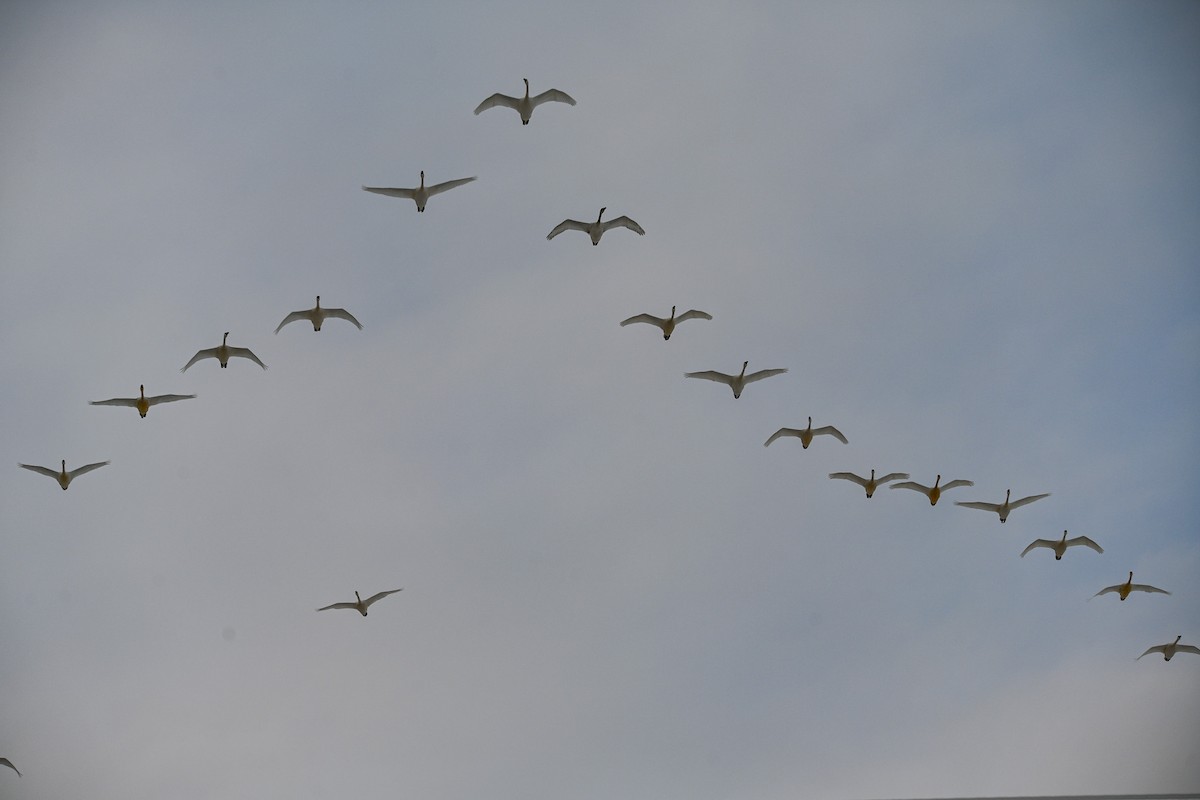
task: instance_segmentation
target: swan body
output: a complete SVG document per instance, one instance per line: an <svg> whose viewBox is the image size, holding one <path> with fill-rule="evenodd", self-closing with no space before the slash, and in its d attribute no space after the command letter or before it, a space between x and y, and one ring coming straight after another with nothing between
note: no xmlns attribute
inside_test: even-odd
<svg viewBox="0 0 1200 800"><path fill-rule="evenodd" d="M1158 652L1162 654L1165 661L1170 661L1173 656L1178 652L1186 652L1200 654L1200 649L1192 645L1182 645L1178 643L1182 637L1179 635L1174 642L1159 645L1148 648L1144 653L1137 657L1137 660L1153 652Z"/></svg>
<svg viewBox="0 0 1200 800"><path fill-rule="evenodd" d="M830 435L838 439L844 444L848 444L848 440L839 430L832 426L825 426L813 430L811 416L808 416L808 426L804 429L781 428L769 437L764 443L764 447L768 446L777 439L784 436L794 436L800 438L803 449L807 449L816 435Z"/></svg>
<svg viewBox="0 0 1200 800"><path fill-rule="evenodd" d="M913 490L925 494L929 500L931 506L936 505L943 491L963 486L974 486L974 481L962 479L953 480L944 485L940 485L940 473L936 478L934 486L930 487L911 481L907 481L891 485L889 489L896 489L900 488Z"/></svg>
<svg viewBox="0 0 1200 800"><path fill-rule="evenodd" d="M556 89L549 89L531 98L529 94L529 83L527 78L523 78L525 85L525 93L523 98L517 98L498 93L493 94L480 103L474 110L474 114L478 116L482 111L499 106L510 108L516 110L520 116L523 125L528 125L534 109L541 104L548 102L561 102L572 106L576 105L576 101L566 93Z"/></svg>
<svg viewBox="0 0 1200 800"><path fill-rule="evenodd" d="M20 778L21 774L8 758L0 757L0 764L8 767L15 771Z"/></svg>
<svg viewBox="0 0 1200 800"><path fill-rule="evenodd" d="M828 478L847 480L856 483L865 489L867 498L871 498L879 486L894 480L907 479L910 475L906 473L892 473L876 478L874 468L869 478L863 478L853 473L847 472L837 472L829 474Z"/></svg>
<svg viewBox="0 0 1200 800"><path fill-rule="evenodd" d="M1064 530L1062 538L1058 540L1037 539L1025 548L1020 555L1022 557L1035 548L1044 547L1053 550L1056 560L1061 560L1067 548L1074 546L1086 546L1100 553L1105 552L1098 544L1086 536L1079 536L1067 540L1067 530Z"/></svg>
<svg viewBox="0 0 1200 800"><path fill-rule="evenodd" d="M276 335L283 326L295 321L307 320L312 323L314 331L320 331L323 321L328 318L335 318L347 320L361 330L363 327L356 318L343 308L320 308L320 296L316 296L316 306L312 309L291 312L283 320L275 330Z"/></svg>
<svg viewBox="0 0 1200 800"><path fill-rule="evenodd" d="M356 598L356 602L345 602L335 603L328 606L317 609L317 611L322 611L332 609L353 609L358 611L363 617L367 616L369 607L376 602L389 595L402 591L402 589L393 590L380 592L370 597L364 601L361 598L358 591L355 591Z"/></svg>
<svg viewBox="0 0 1200 800"><path fill-rule="evenodd" d="M745 360L741 371L737 376L729 375L715 371L706 371L686 373L684 377L702 379L726 384L732 389L735 399L739 398L745 386L750 383L787 372L787 368L761 370L746 376L745 372L749 362Z"/></svg>
<svg viewBox="0 0 1200 800"><path fill-rule="evenodd" d="M266 370L267 366L247 348L227 346L227 338L230 332L224 332L222 344L216 347L198 351L181 369L182 373L197 362L207 358L216 358L219 362L221 368L227 368L228 359L235 357L247 358Z"/></svg>
<svg viewBox="0 0 1200 800"><path fill-rule="evenodd" d="M65 460L62 460L61 472L41 466L22 464L18 466L56 479L63 490L67 490L71 482L77 477L111 463L107 461L89 464L68 472L65 466Z"/></svg>
<svg viewBox="0 0 1200 800"><path fill-rule="evenodd" d="M664 340L669 340L678 323L692 319L700 319L711 320L712 316L705 312L693 309L676 316L676 306L672 306L671 315L666 319L647 314L639 314L624 320L619 325L623 327L635 323L646 323L654 325L662 330Z"/></svg>
<svg viewBox="0 0 1200 800"><path fill-rule="evenodd" d="M1132 578L1133 572L1130 570L1128 580L1124 583L1106 587L1095 594L1094 597L1109 593L1117 593L1122 602L1134 591L1139 591L1149 593L1155 593L1172 594L1169 592L1149 585L1132 583Z"/></svg>
<svg viewBox="0 0 1200 800"><path fill-rule="evenodd" d="M568 230L578 230L588 234L594 246L598 244L604 232L616 227L624 227L644 236L645 232L639 224L627 216L622 216L603 222L599 221L607 209L605 207L600 209L600 213L594 223L588 223L567 219L558 224L546 237L549 240L561 233Z"/></svg>
<svg viewBox="0 0 1200 800"><path fill-rule="evenodd" d="M196 398L196 394L182 395L170 394L146 397L144 393L144 385L140 385L138 398L114 398L102 401L88 401L92 405L127 406L136 408L142 418L145 418L150 407L162 403Z"/></svg>
<svg viewBox="0 0 1200 800"><path fill-rule="evenodd" d="M429 186L425 186L425 174L423 169L420 173L420 185L415 188L404 188L362 187L364 191L395 197L411 199L416 203L418 212L424 212L429 198L433 196L476 180L477 176L452 180Z"/></svg>
<svg viewBox="0 0 1200 800"><path fill-rule="evenodd" d="M1004 523L1012 510L1049 496L1050 493L1039 494L1022 498L1016 501L1010 501L1011 490L1006 490L1006 498L1003 503L995 504L975 501L967 502L956 502L957 505L969 508L990 511L998 513L1000 522Z"/></svg>

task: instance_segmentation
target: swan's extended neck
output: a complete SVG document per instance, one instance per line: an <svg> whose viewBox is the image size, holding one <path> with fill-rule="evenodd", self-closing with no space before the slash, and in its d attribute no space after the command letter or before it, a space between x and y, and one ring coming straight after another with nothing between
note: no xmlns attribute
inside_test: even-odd
<svg viewBox="0 0 1200 800"><path fill-rule="evenodd" d="M744 377L746 369L748 365L748 361L744 361L743 366L739 375L739 378Z"/></svg>
<svg viewBox="0 0 1200 800"><path fill-rule="evenodd" d="M65 466L65 460L64 458L61 462L62 466L62 470L65 474L66 471Z"/></svg>
<svg viewBox="0 0 1200 800"><path fill-rule="evenodd" d="M529 82L527 78L523 78L525 86L525 99L528 100L529 98Z"/></svg>
<svg viewBox="0 0 1200 800"><path fill-rule="evenodd" d="M420 173L420 188L424 190L424 172L423 169Z"/></svg>
<svg viewBox="0 0 1200 800"><path fill-rule="evenodd" d="M1176 639L1173 643L1173 645L1177 645L1181 638L1182 638L1181 635L1178 635Z"/></svg>
<svg viewBox="0 0 1200 800"><path fill-rule="evenodd" d="M223 346L226 345L229 332L225 332L223 336L223 343L222 341Z"/></svg>
<svg viewBox="0 0 1200 800"><path fill-rule="evenodd" d="M1064 530L1061 541L1065 544L1066 537L1067 539L1068 531L1067 530Z"/></svg>
<svg viewBox="0 0 1200 800"><path fill-rule="evenodd" d="M355 591L356 599L360 604L361 602L361 598L358 591Z"/></svg>
<svg viewBox="0 0 1200 800"><path fill-rule="evenodd" d="M671 311L671 319L674 319L676 312L676 306L673 305Z"/></svg>
<svg viewBox="0 0 1200 800"><path fill-rule="evenodd" d="M935 481L934 488L938 488L940 481L940 475L939 473L936 477Z"/></svg>
<svg viewBox="0 0 1200 800"><path fill-rule="evenodd" d="M812 426L812 419L810 415L808 418L808 429L811 430Z"/></svg>
<svg viewBox="0 0 1200 800"><path fill-rule="evenodd" d="M317 297L316 295L316 308L319 309L320 298L319 294Z"/></svg>
<svg viewBox="0 0 1200 800"><path fill-rule="evenodd" d="M141 399L144 399L144 385L140 385L139 389L140 393Z"/></svg>
<svg viewBox="0 0 1200 800"><path fill-rule="evenodd" d="M597 219L597 223L599 223L602 217L606 210L606 207L602 207L598 215Z"/></svg>

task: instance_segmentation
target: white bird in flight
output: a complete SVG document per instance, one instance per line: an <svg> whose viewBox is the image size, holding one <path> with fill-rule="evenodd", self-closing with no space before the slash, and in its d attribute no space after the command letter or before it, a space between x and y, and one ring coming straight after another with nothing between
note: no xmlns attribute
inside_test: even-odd
<svg viewBox="0 0 1200 800"><path fill-rule="evenodd" d="M832 426L826 426L814 429L812 425L812 419L809 415L807 429L781 428L769 437L764 443L764 447L768 446L777 439L784 436L794 436L800 438L803 449L807 449L816 435L830 435L838 439L844 444L848 444L846 437L836 428Z"/></svg>
<svg viewBox="0 0 1200 800"><path fill-rule="evenodd" d="M572 106L576 105L576 101L566 93L556 89L549 89L531 98L529 94L529 82L527 78L523 78L525 85L525 94L523 98L517 98L498 93L493 94L480 103L474 110L474 114L478 115L483 111L499 106L515 109L519 114L523 125L528 125L534 109L541 104L548 102L561 102Z"/></svg>
<svg viewBox="0 0 1200 800"><path fill-rule="evenodd" d="M415 188L408 188L362 187L364 191L395 197L411 199L416 203L418 212L424 212L429 198L433 196L476 180L477 176L452 180L425 187L425 174L423 169L420 173L420 185Z"/></svg>
<svg viewBox="0 0 1200 800"><path fill-rule="evenodd" d="M0 757L0 764L8 767L12 769L21 777L21 774L8 758Z"/></svg>
<svg viewBox="0 0 1200 800"><path fill-rule="evenodd" d="M1117 593L1122 602L1134 591L1139 591L1149 593L1155 593L1172 594L1169 592L1150 585L1132 583L1132 578L1133 572L1130 570L1128 580L1121 584L1106 587L1095 594L1092 598L1109 593Z"/></svg>
<svg viewBox="0 0 1200 800"><path fill-rule="evenodd" d="M1067 540L1068 531L1064 530L1062 538L1058 540L1037 539L1028 545L1021 553L1021 557L1036 548L1043 547L1053 550L1056 560L1061 560L1067 548L1074 546L1085 546L1094 550L1098 553L1104 553L1103 549L1095 542L1086 536L1079 536Z"/></svg>
<svg viewBox="0 0 1200 800"><path fill-rule="evenodd" d="M962 479L953 480L944 485L940 486L940 473L935 480L935 484L931 487L925 486L916 482L908 481L892 484L889 489L908 489L920 492L926 495L930 502L931 506L936 505L942 493L947 490L963 486L974 486L974 481Z"/></svg>
<svg viewBox="0 0 1200 800"><path fill-rule="evenodd" d="M346 320L352 323L360 330L364 327L354 316L344 309L340 308L320 308L320 298L319 294L316 298L316 306L311 309L291 312L283 320L275 330L276 334L286 325L292 322L306 320L312 323L314 331L320 331L323 321L328 318L337 318Z"/></svg>
<svg viewBox="0 0 1200 800"><path fill-rule="evenodd" d="M229 359L235 357L242 357L250 360L266 370L267 366L247 348L227 346L227 338L230 332L224 332L222 344L217 347L199 350L181 369L182 373L198 361L208 358L216 358L219 362L221 368L226 368Z"/></svg>
<svg viewBox="0 0 1200 800"><path fill-rule="evenodd" d="M18 464L23 468L56 479L61 487L65 491L73 480L79 476L111 463L110 460L86 465L67 472L63 459L61 472L46 467L24 464Z"/></svg>
<svg viewBox="0 0 1200 800"><path fill-rule="evenodd" d="M647 323L656 326L662 330L664 340L669 340L678 323L693 319L711 320L712 316L705 312L693 309L676 316L676 306L672 306L671 313L668 318L661 318L645 313L633 316L624 320L619 325L623 327L635 323Z"/></svg>
<svg viewBox="0 0 1200 800"><path fill-rule="evenodd" d="M595 223L586 223L571 219L566 219L553 228L546 238L549 240L561 233L568 230L578 230L588 234L594 246L598 244L604 232L616 227L622 227L630 229L640 235L645 235L644 229L636 222L627 216L621 216L601 223L600 219L606 211L606 207L602 207Z"/></svg>
<svg viewBox="0 0 1200 800"><path fill-rule="evenodd" d="M1165 661L1170 661L1176 652L1186 652L1200 654L1200 649L1193 645L1179 644L1181 637L1179 634L1174 642L1154 646L1149 648L1135 660L1157 651L1163 655Z"/></svg>
<svg viewBox="0 0 1200 800"><path fill-rule="evenodd" d="M138 398L116 398L100 401L88 401L92 405L125 406L136 408L142 418L145 418L150 407L158 404L196 398L195 394L184 395L170 394L146 397L144 393L144 385L140 385L139 389L140 393Z"/></svg>
<svg viewBox="0 0 1200 800"><path fill-rule="evenodd" d="M686 373L684 377L702 379L726 384L732 389L735 399L739 398L744 388L747 384L787 372L787 368L761 370L746 376L745 372L749 362L745 360L741 372L737 375L730 375L715 371L706 371Z"/></svg>
<svg viewBox="0 0 1200 800"><path fill-rule="evenodd" d="M959 501L955 504L965 507L998 513L1001 524L1005 522L1010 512L1015 509L1051 495L1048 493L1029 496L1010 502L1011 490L1006 490L1006 498L1003 503L997 504L976 501L964 502Z"/></svg>
<svg viewBox="0 0 1200 800"><path fill-rule="evenodd" d="M909 473L892 473L876 478L874 468L869 478L863 478L854 473L846 472L829 473L829 478L847 480L856 483L865 489L867 498L871 498L878 487L891 481L909 478Z"/></svg>
<svg viewBox="0 0 1200 800"><path fill-rule="evenodd" d="M402 591L402 589L393 590L380 592L370 597L364 601L361 598L358 591L355 591L356 601L335 603L328 606L317 609L317 611L322 611L332 609L353 609L358 611L364 618L368 613L367 609L373 604L386 596Z"/></svg>

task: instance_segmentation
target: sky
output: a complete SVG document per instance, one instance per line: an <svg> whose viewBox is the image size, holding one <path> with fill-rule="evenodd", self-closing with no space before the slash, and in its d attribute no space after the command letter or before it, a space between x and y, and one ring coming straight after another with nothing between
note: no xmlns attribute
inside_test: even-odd
<svg viewBox="0 0 1200 800"><path fill-rule="evenodd" d="M0 799L327 798L770 800L1200 792L1200 656L1135 658L1161 642L1200 643L1200 423L1200 6L1165 2L628 3L64 2L0 6L0 445L10 464L0 484L0 749L25 775L0 770ZM916 492L860 489L830 471L973 479L932 506ZM471 113L492 92L521 95L524 79L578 101L538 107L528 127L508 108ZM477 175L479 180L430 199L426 212L361 186L414 187L422 169L430 183ZM602 206L646 230L544 237L563 218L592 221ZM689 371L735 372L788 368L734 399L727 386L683 377ZM617 324L640 312L666 316L672 306L709 312L665 340L653 326ZM237 359L179 368L226 332L270 367ZM358 317L363 331L341 320L274 327L317 297ZM762 446L773 432L811 417L848 437ZM63 490L17 463L57 466L112 461ZM1066 531L1095 539L1105 552L1073 547L1061 561L1025 545ZM134 395L197 394L138 414L87 402ZM1001 499L1050 492L1008 519L953 503ZM1129 575L1172 593L1090 597ZM321 606L402 587L362 616Z"/></svg>

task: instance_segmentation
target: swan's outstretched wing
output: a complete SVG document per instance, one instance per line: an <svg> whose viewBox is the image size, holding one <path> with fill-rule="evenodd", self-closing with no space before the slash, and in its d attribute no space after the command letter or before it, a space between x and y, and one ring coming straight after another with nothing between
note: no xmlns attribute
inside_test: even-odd
<svg viewBox="0 0 1200 800"><path fill-rule="evenodd" d="M111 463L112 462L105 460L107 461L85 465L68 472L68 477L72 480L77 477Z"/></svg>
<svg viewBox="0 0 1200 800"><path fill-rule="evenodd" d="M868 479L859 476L853 473L847 472L837 472L831 473L827 476L831 479L839 479L851 481L865 488L868 483Z"/></svg>
<svg viewBox="0 0 1200 800"><path fill-rule="evenodd" d="M1042 539L1038 539L1031 543L1021 552L1020 557L1022 557L1035 548L1042 547L1053 549L1058 542Z"/></svg>
<svg viewBox="0 0 1200 800"><path fill-rule="evenodd" d="M745 376L743 382L744 384L748 384L765 379L770 377L788 372L788 368L780 368L778 369L770 369L758 371Z"/></svg>
<svg viewBox="0 0 1200 800"><path fill-rule="evenodd" d="M138 398L114 398L102 401L89 401L89 404L94 405L123 406L136 407L138 402Z"/></svg>
<svg viewBox="0 0 1200 800"><path fill-rule="evenodd" d="M839 430L832 426L826 426L814 429L812 432L814 436L819 435L830 435L836 438L844 444L848 444L848 440Z"/></svg>
<svg viewBox="0 0 1200 800"><path fill-rule="evenodd" d="M645 313L628 318L628 319L621 321L620 326L624 326L635 323L647 323L657 326L661 328L668 320ZM676 322L683 318L679 317Z"/></svg>
<svg viewBox="0 0 1200 800"><path fill-rule="evenodd" d="M602 223L602 231L607 231L616 227L623 227L631 230L641 235L645 235L645 232L640 225L627 216L621 216L616 218L608 220Z"/></svg>
<svg viewBox="0 0 1200 800"><path fill-rule="evenodd" d="M1096 593L1093 598L1109 593L1119 592L1124 584L1119 585L1115 585L1106 587Z"/></svg>
<svg viewBox="0 0 1200 800"><path fill-rule="evenodd" d="M21 774L8 758L0 757L0 764L8 767L12 769L17 773L20 778Z"/></svg>
<svg viewBox="0 0 1200 800"><path fill-rule="evenodd" d="M368 607L379 600L389 595L403 590L401 588L396 590L392 590L380 592L368 598L364 601L364 605Z"/></svg>
<svg viewBox="0 0 1200 800"><path fill-rule="evenodd" d="M343 308L332 308L324 310L327 317L337 318L346 320L352 323L360 330L363 328L362 324L351 314Z"/></svg>
<svg viewBox="0 0 1200 800"><path fill-rule="evenodd" d="M719 372L718 371L705 371L689 373L685 373L685 377L701 379L722 383L727 385L731 385L735 377Z"/></svg>
<svg viewBox="0 0 1200 800"><path fill-rule="evenodd" d="M1032 496L1025 497L1015 501L1011 501L1009 504L1010 509L1015 509L1033 502L1040 499L1050 496L1050 493L1045 493Z"/></svg>
<svg viewBox="0 0 1200 800"><path fill-rule="evenodd" d="M894 480L908 479L911 476L907 473L890 473L876 479L877 485L881 485Z"/></svg>
<svg viewBox="0 0 1200 800"><path fill-rule="evenodd" d="M974 486L974 482L969 480L961 479L956 479L941 485L941 490L944 491L954 488L965 486Z"/></svg>
<svg viewBox="0 0 1200 800"><path fill-rule="evenodd" d="M452 180L429 186L426 189L429 196L432 196L466 184L476 180L478 176L473 176L465 178Z"/></svg>
<svg viewBox="0 0 1200 800"><path fill-rule="evenodd" d="M181 372L184 372L193 365L199 361L208 358L217 358L217 352L218 348L210 348L200 350L181 368Z"/></svg>
<svg viewBox="0 0 1200 800"><path fill-rule="evenodd" d="M409 188L395 188L373 187L362 186L362 189L369 192L395 197L409 199L414 199L414 195L415 189Z"/></svg>
<svg viewBox="0 0 1200 800"><path fill-rule="evenodd" d="M545 237L549 240L561 233L568 230L578 230L586 233L589 229L586 223L570 219L566 219L552 229L552 231Z"/></svg>
<svg viewBox="0 0 1200 800"><path fill-rule="evenodd" d="M1192 645L1178 644L1176 646L1176 652L1187 652L1196 654L1200 654L1200 648Z"/></svg>
<svg viewBox="0 0 1200 800"><path fill-rule="evenodd" d="M276 335L282 327L292 322L306 320L311 320L309 315L311 310L303 310L289 313L277 327L274 332Z"/></svg>
<svg viewBox="0 0 1200 800"><path fill-rule="evenodd" d="M317 609L317 611L320 611L332 609L353 609L357 610L358 606L357 603L351 602L339 602L328 606Z"/></svg>
<svg viewBox="0 0 1200 800"><path fill-rule="evenodd" d="M247 348L235 347L228 348L230 358L235 357L240 357L248 359L257 364L265 370L267 369L267 366Z"/></svg>
<svg viewBox="0 0 1200 800"><path fill-rule="evenodd" d="M163 403L178 401L186 399L194 399L198 396L194 394L185 395L171 394L165 394L146 398L147 405L151 406ZM136 405L136 401L130 404L131 405Z"/></svg>
<svg viewBox="0 0 1200 800"><path fill-rule="evenodd" d="M1161 593L1169 595L1171 592L1152 586L1143 584L1133 584L1128 588L1132 591L1139 591L1149 593Z"/></svg>
<svg viewBox="0 0 1200 800"><path fill-rule="evenodd" d="M1065 543L1067 547L1080 545L1088 547L1099 553L1104 553L1103 549L1095 542L1086 536L1079 536L1067 540Z"/></svg>
<svg viewBox="0 0 1200 800"><path fill-rule="evenodd" d="M983 510L998 513L1000 508L1000 504L996 504L976 501L962 502L956 502L957 505L969 508Z"/></svg>
<svg viewBox="0 0 1200 800"><path fill-rule="evenodd" d="M768 446L777 439L784 436L801 436L802 430L798 429L793 429L784 427L779 429L764 442L764 447Z"/></svg>
<svg viewBox="0 0 1200 800"><path fill-rule="evenodd" d="M499 93L495 93L484 100L474 109L474 114L477 115L484 111L498 106L510 108L519 111L519 99ZM570 104L574 104L573 100Z"/></svg>
<svg viewBox="0 0 1200 800"><path fill-rule="evenodd" d="M1141 657L1155 652L1163 654L1165 657L1165 652L1167 645L1163 644L1149 648L1134 660L1140 660ZM1182 648L1177 646L1177 650Z"/></svg>
<svg viewBox="0 0 1200 800"><path fill-rule="evenodd" d="M712 320L712 316L705 312L693 309L685 312L675 317L676 324L691 319L699 319Z"/></svg>
<svg viewBox="0 0 1200 800"><path fill-rule="evenodd" d="M19 464L19 466L28 470L33 471L46 476L51 477L57 480L60 475L60 471L51 469L44 467L35 465Z"/></svg>
<svg viewBox="0 0 1200 800"><path fill-rule="evenodd" d="M920 492L928 496L932 491L932 487L928 487L912 481L904 481L906 482L895 483L889 486L890 489L908 489Z"/></svg>
<svg viewBox="0 0 1200 800"><path fill-rule="evenodd" d="M535 107L546 102L562 102L573 106L576 105L576 101L566 93L556 89L550 89L530 98L531 105ZM478 107L475 113L480 113Z"/></svg>

